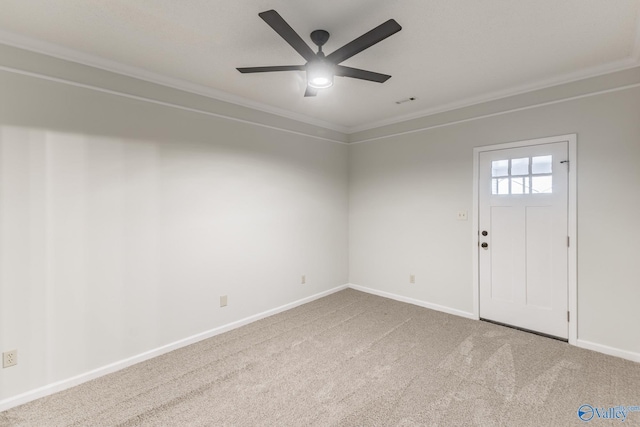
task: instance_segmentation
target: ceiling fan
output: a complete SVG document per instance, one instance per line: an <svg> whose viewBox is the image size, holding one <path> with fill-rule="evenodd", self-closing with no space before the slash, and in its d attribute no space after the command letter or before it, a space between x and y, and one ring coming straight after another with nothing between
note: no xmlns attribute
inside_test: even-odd
<svg viewBox="0 0 640 427"><path fill-rule="evenodd" d="M274 10L269 10L258 14L262 19L270 26L307 61L304 65L250 67L236 68L240 73L253 73L283 71L306 71L307 77L307 87L304 96L316 96L317 90L333 86L333 76L348 77L382 83L392 76L340 65L338 64L394 34L403 28L393 19L387 21L326 56L322 51L322 47L329 38L330 34L324 30L315 30L310 35L311 39L318 47L318 53L314 52L281 16Z"/></svg>

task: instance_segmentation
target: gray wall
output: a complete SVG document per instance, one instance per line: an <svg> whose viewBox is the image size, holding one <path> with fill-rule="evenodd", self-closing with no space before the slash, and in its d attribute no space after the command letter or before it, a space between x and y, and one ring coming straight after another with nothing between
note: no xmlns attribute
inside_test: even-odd
<svg viewBox="0 0 640 427"><path fill-rule="evenodd" d="M635 330L640 323L640 244L640 104L640 87L626 89L419 131L407 126L409 133L388 136L389 129L370 130L367 135L354 135L354 141L367 137L370 141L349 146L350 222L350 283L469 313L473 312L472 263L473 250L472 221L456 221L457 211L472 209L472 164L474 147L577 132L578 172L578 343L587 346L591 343L628 352L637 360L640 356L640 334ZM416 284L409 284L409 274L416 274ZM395 125L394 133L402 133L402 125Z"/></svg>
<svg viewBox="0 0 640 427"><path fill-rule="evenodd" d="M0 349L18 349L19 365L0 372L0 400L64 380L216 328L346 284L348 277L348 226L347 145L285 131L221 118L0 70ZM229 306L220 309L219 296L228 294ZM306 284L301 284L301 274L306 274Z"/></svg>
<svg viewBox="0 0 640 427"><path fill-rule="evenodd" d="M640 82L638 69L349 135L50 57L0 45L0 65L14 71L0 71L0 350L19 349L19 366L0 371L0 407L25 391L31 397L54 390L57 380L68 386L76 375L86 379L92 370L119 363L194 336L332 289L349 282L466 314L473 311L471 222L456 221L456 213L472 207L472 147L570 133L578 133L578 302L579 341L640 356L640 335L633 330L640 322L639 212L640 204L640 91L638 87L503 114L499 112ZM220 295L229 295L229 307L218 308ZM416 284L408 285L408 274L416 274ZM307 276L307 285L300 285L300 274ZM349 146L340 143L366 141Z"/></svg>

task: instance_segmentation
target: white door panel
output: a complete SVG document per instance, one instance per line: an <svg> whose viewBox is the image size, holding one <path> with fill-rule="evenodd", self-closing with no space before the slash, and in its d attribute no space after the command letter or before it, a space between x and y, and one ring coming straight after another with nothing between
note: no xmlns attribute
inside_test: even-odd
<svg viewBox="0 0 640 427"><path fill-rule="evenodd" d="M485 152L480 153L479 212L480 243L485 247L479 246L480 306L480 317L563 338L568 338L568 253L567 248L568 166L565 162L568 158L568 142L553 143Z"/></svg>

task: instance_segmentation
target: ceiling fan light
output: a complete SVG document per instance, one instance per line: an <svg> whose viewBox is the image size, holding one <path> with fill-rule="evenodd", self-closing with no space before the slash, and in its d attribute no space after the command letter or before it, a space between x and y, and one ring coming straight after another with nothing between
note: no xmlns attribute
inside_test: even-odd
<svg viewBox="0 0 640 427"><path fill-rule="evenodd" d="M318 61L307 64L307 82L309 86L313 88L320 89L331 87L333 84L333 80L334 76L332 64L329 64L325 62Z"/></svg>
<svg viewBox="0 0 640 427"><path fill-rule="evenodd" d="M310 79L308 83L311 87L320 89L323 88L327 88L332 86L333 85L333 81L332 76L326 77L321 76L317 76L316 78Z"/></svg>

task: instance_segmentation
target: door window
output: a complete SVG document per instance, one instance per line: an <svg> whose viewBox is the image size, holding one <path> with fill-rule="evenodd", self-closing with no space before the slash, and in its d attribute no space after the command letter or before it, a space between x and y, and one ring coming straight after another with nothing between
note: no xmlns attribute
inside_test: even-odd
<svg viewBox="0 0 640 427"><path fill-rule="evenodd" d="M553 192L552 167L552 155L538 156L497 160L492 161L491 171L492 175L491 186L492 184L492 195L518 195L541 194L548 194Z"/></svg>

